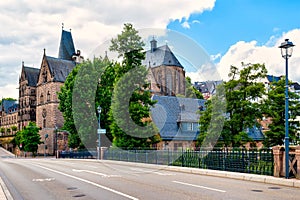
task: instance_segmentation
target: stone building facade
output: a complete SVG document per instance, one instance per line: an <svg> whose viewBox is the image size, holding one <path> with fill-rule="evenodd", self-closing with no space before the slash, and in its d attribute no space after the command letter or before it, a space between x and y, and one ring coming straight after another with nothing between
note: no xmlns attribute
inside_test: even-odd
<svg viewBox="0 0 300 200"><path fill-rule="evenodd" d="M19 79L19 101L18 122L18 129L21 130L31 122L35 122L36 120L36 89L37 81L39 74L40 69L24 66L24 61L22 64L22 68L21 75Z"/></svg>
<svg viewBox="0 0 300 200"><path fill-rule="evenodd" d="M46 52L45 48L40 68L33 68L27 67L22 64L22 69L19 81L19 108L17 124L19 131L31 121L35 122L40 129L39 133L44 144L39 145L38 153L43 154L45 153L53 155L57 149L64 150L67 146L68 133L60 130L63 125L64 121L62 114L58 108L59 105L58 94L68 75L72 70L76 64L83 61L80 51L75 52L74 44L71 32L62 30L59 48L58 57L53 57L46 55Z"/></svg>
<svg viewBox="0 0 300 200"><path fill-rule="evenodd" d="M16 132L16 130L14 130L14 127L18 128L18 105L16 101L14 100L7 100L3 99L1 104L0 115L0 127L1 131L0 132L0 136L14 135Z"/></svg>

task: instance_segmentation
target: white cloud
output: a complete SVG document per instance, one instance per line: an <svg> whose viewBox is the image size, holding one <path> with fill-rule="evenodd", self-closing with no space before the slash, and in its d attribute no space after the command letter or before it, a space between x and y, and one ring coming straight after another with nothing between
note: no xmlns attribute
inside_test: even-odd
<svg viewBox="0 0 300 200"><path fill-rule="evenodd" d="M276 76L285 75L285 62L281 55L280 50L278 47L282 41L284 43L284 39L288 38L295 44L294 51L292 56L289 60L289 78L294 81L300 81L300 68L297 66L300 66L300 51L296 44L300 44L300 29L295 29L285 33L284 33L279 37L270 37L270 41L269 41L264 45L257 45L257 41L244 42L246 41L240 41L230 47L223 57L221 57L220 61L217 65L219 73L224 81L228 79L228 73L231 65L237 66L237 67L241 66L241 62L248 63L264 63L268 71L268 73Z"/></svg>
<svg viewBox="0 0 300 200"><path fill-rule="evenodd" d="M188 21L185 21L181 24L183 28L190 29L190 26Z"/></svg>
<svg viewBox="0 0 300 200"><path fill-rule="evenodd" d="M21 64L23 60L27 66L35 66L39 69L44 47L46 50L46 55L57 56L60 36L61 23L64 22L66 29L72 28L73 39L76 47L81 50L85 57L90 54L93 49L103 42L108 40L121 31L123 24L128 22L133 23L135 27L139 29L146 28L161 28L165 29L168 23L173 20L189 19L189 16L193 13L200 13L206 10L211 10L214 6L215 0L206 0L196 1L184 0L178 1L168 0L160 1L162 0L142 1L137 0L125 1L114 0L106 1L102 0L76 1L72 0L58 1L34 0L30 1L22 0L0 1L0 22L1 26L0 41L0 96L18 98L18 92L7 89L10 88L18 88L18 77L21 71Z"/></svg>

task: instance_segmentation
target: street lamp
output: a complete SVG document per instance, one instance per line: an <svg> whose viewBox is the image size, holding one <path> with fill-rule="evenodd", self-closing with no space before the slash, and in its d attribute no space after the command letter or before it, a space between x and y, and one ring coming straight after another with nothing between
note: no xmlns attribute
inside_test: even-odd
<svg viewBox="0 0 300 200"><path fill-rule="evenodd" d="M100 158L100 149L101 145L100 136L100 128L101 130L100 121L100 116L102 108L99 106L97 107L98 117L98 131L97 129L98 137L98 141L97 156L98 161Z"/></svg>
<svg viewBox="0 0 300 200"><path fill-rule="evenodd" d="M282 44L278 47L281 48L281 54L284 59L285 59L286 63L286 67L285 86L285 178L289 178L289 135L288 128L289 130L289 124L288 120L289 118L288 114L289 108L288 100L289 102L288 89L288 58L292 56L293 48L293 43L288 40L290 39L285 39L285 42L281 43Z"/></svg>

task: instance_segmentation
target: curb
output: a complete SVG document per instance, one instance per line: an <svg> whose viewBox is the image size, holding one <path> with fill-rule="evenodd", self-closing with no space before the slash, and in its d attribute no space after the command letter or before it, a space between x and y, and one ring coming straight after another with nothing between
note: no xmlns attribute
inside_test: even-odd
<svg viewBox="0 0 300 200"><path fill-rule="evenodd" d="M291 187L300 188L300 180L296 179L288 179L277 177L262 175L252 174L242 173L232 172L213 170L206 169L192 168L183 167L171 166L157 165L153 164L137 163L121 161L103 160L96 160L96 162L103 163L103 164L107 163L107 164L111 163L112 164L132 166L136 166L153 169L160 170L164 170L176 172L180 172L200 175L204 175L218 177L228 178L247 181L258 182L262 183L279 185L284 186Z"/></svg>

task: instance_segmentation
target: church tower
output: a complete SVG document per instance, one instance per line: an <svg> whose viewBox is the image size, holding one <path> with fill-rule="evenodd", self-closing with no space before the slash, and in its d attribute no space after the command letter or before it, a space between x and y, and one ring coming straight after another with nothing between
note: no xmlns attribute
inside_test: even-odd
<svg viewBox="0 0 300 200"><path fill-rule="evenodd" d="M143 61L143 65L147 66L149 71L148 74L148 78L150 81L150 88L153 94L164 96L175 96L178 94L185 95L185 72L183 67L170 49L168 45L157 47L157 41L153 38L150 42L151 46L150 50L147 51L145 60Z"/></svg>

